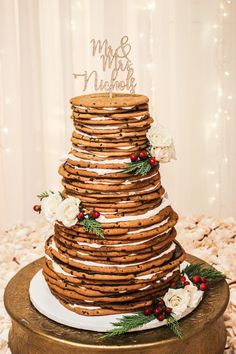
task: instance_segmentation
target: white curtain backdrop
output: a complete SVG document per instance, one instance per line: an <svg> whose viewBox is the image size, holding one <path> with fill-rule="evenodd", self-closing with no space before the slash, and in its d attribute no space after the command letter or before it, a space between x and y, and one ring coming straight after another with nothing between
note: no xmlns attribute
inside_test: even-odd
<svg viewBox="0 0 236 354"><path fill-rule="evenodd" d="M235 185L236 165L236 123L235 119L236 73L236 0L79 0L0 0L0 181L0 227L4 227L33 218L32 205L36 203L36 194L47 189L57 189L60 185L60 179L57 173L60 156L69 150L71 129L69 98L82 93L78 82L71 74L92 69L90 39L108 39L115 47L123 35L128 35L132 46L132 57L138 84L137 91L151 97L150 105L153 116L170 129L174 138L178 160L161 167L163 182L177 212L230 216L236 213L236 189Z"/></svg>

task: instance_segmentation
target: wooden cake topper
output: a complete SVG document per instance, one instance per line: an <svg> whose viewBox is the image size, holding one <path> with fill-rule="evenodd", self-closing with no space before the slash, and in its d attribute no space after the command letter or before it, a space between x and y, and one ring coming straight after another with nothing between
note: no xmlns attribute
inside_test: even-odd
<svg viewBox="0 0 236 354"><path fill-rule="evenodd" d="M135 93L135 88L137 84L135 80L134 73L133 64L129 56L131 50L131 46L129 42L128 36L123 36L120 41L118 47L114 50L106 38L103 42L99 40L92 39L90 42L92 46L92 56L95 57L96 55L100 58L103 73L108 72L109 70L110 75L109 80L101 79L97 70L93 70L89 74L87 70L80 74L72 73L75 79L82 77L83 81L83 92L87 89L89 84L92 84L94 90L99 92L105 91L109 92L110 97L112 97L112 91L123 91L125 90L131 93Z"/></svg>

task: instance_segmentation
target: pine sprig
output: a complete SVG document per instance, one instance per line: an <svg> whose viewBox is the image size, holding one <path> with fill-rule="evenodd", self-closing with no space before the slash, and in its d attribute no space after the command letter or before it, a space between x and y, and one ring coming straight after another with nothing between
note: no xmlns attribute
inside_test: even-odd
<svg viewBox="0 0 236 354"><path fill-rule="evenodd" d="M138 312L137 314L131 315L125 315L117 322L112 325L116 327L115 328L109 331L102 336L101 339L104 339L112 337L121 335L126 333L130 330L144 325L154 320L156 318L153 314L149 316L145 316L143 312Z"/></svg>
<svg viewBox="0 0 236 354"><path fill-rule="evenodd" d="M94 233L98 236L102 238L104 238L104 235L102 227L100 222L99 222L93 218L90 217L82 219L82 223L83 227L86 232L90 232Z"/></svg>
<svg viewBox="0 0 236 354"><path fill-rule="evenodd" d="M41 201L45 198L49 197L49 194L46 190L45 192L40 193L42 194L37 195L37 196L40 200ZM50 193L53 193L51 190Z"/></svg>
<svg viewBox="0 0 236 354"><path fill-rule="evenodd" d="M198 264L190 264L182 271L187 274L189 278L191 278L196 275L198 275L205 278L209 280L214 279L214 280L216 279L220 280L221 279L225 279L226 277L223 273L217 270L213 269L209 267L207 268L203 268Z"/></svg>
<svg viewBox="0 0 236 354"><path fill-rule="evenodd" d="M135 175L139 175L143 176L147 174L151 169L152 167L148 160L148 159L145 160L137 161L129 163L127 168L125 168L123 172L128 173L134 173Z"/></svg>
<svg viewBox="0 0 236 354"><path fill-rule="evenodd" d="M179 323L173 316L169 316L167 319L167 323L169 327L172 331L177 337L182 338L182 333Z"/></svg>

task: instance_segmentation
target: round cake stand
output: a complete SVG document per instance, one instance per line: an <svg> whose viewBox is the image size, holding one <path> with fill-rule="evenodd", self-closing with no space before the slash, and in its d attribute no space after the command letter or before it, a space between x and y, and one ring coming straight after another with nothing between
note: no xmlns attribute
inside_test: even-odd
<svg viewBox="0 0 236 354"><path fill-rule="evenodd" d="M28 265L17 273L8 284L4 296L5 306L12 320L12 325L9 335L9 345L13 354L91 354L99 353L114 354L128 353L137 354L223 354L226 338L226 332L223 319L223 314L226 308L229 297L228 285L224 280L214 283L207 292L201 304L189 315L180 321L181 328L183 332L183 339L179 339L175 337L167 326L149 330L129 333L119 337L115 337L105 340L99 339L102 333L75 329L61 325L47 318L39 313L32 305L29 298L28 291L30 282L35 273L39 271L41 267L42 257ZM210 266L196 257L188 255L187 260L191 263L196 263Z"/></svg>

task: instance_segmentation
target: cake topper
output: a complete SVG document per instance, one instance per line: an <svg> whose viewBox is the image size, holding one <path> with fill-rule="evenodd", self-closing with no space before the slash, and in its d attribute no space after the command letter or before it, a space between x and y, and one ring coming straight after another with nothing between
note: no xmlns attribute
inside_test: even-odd
<svg viewBox="0 0 236 354"><path fill-rule="evenodd" d="M135 80L134 74L133 63L129 57L131 50L131 45L129 42L128 36L123 36L120 41L119 45L114 50L106 38L103 42L99 40L92 39L90 42L92 47L92 57L98 56L101 62L101 68L104 74L110 72L110 76L108 80L101 79L97 70L92 70L89 74L87 70L82 73L72 73L75 79L79 78L83 78L83 91L87 90L89 84L92 84L94 91L104 91L109 92L111 98L114 91L122 91L126 90L131 93L135 93L135 88L137 84Z"/></svg>

